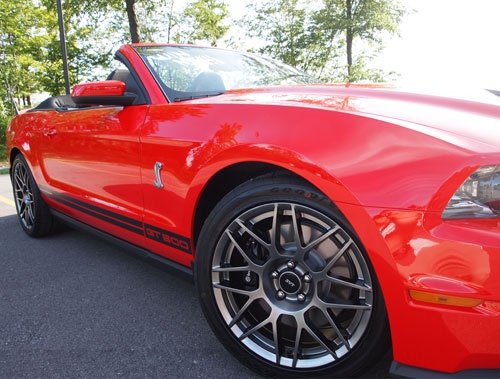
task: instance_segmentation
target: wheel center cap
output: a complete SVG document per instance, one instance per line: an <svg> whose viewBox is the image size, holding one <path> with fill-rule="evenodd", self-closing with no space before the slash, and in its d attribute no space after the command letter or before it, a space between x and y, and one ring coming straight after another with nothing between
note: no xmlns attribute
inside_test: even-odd
<svg viewBox="0 0 500 379"><path fill-rule="evenodd" d="M279 280L279 284L281 288L285 293L290 294L296 294L301 288L301 280L296 273L292 272L285 272L280 276Z"/></svg>

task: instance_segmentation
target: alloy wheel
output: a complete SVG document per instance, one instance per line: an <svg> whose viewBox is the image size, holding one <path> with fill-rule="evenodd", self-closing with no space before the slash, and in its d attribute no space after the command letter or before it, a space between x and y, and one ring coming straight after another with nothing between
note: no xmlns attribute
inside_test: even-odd
<svg viewBox="0 0 500 379"><path fill-rule="evenodd" d="M25 165L20 163L15 166L13 174L13 184L15 201L19 217L24 227L29 230L33 228L35 221L35 199L28 171Z"/></svg>
<svg viewBox="0 0 500 379"><path fill-rule="evenodd" d="M236 339L255 354L280 366L292 368L313 368L327 365L340 359L351 351L361 340L370 324L373 298L372 280L368 266L355 241L343 227L328 216L310 207L290 202L274 202L256 206L233 219L220 236L212 260L211 274L213 293L217 307L227 327Z"/></svg>

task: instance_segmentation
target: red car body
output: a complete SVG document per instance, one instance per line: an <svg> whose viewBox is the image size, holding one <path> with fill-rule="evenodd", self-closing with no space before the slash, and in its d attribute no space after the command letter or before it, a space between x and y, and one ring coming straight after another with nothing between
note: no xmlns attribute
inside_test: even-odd
<svg viewBox="0 0 500 379"><path fill-rule="evenodd" d="M189 268L193 266L197 238L208 213L223 196L243 181L278 168L288 171L312 184L334 203L352 226L367 252L383 293L389 321L394 356L393 373L414 376L419 369L450 373L471 370L489 369L498 374L500 367L500 226L498 218L443 219L443 211L459 186L480 167L500 165L500 106L414 94L367 86L285 86L227 91L219 96L169 103L151 72L131 45L120 48L120 53L140 78L150 100L146 105L93 107L64 112L54 110L26 112L13 120L7 132L8 149L12 160L17 153L24 156L46 203L55 211ZM479 375L484 371L469 371Z"/></svg>

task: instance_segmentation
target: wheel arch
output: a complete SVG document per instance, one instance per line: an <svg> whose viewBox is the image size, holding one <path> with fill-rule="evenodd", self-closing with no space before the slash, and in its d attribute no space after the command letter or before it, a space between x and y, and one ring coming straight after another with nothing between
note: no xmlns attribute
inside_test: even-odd
<svg viewBox="0 0 500 379"><path fill-rule="evenodd" d="M222 169L213 175L207 183L201 193L195 210L195 214L193 222L193 236L195 247L204 222L210 213L219 201L231 191L238 186L245 182L260 176L276 172L281 172L298 177L298 175L288 170L276 165L268 163L255 161L251 162L242 162L233 164Z"/></svg>
<svg viewBox="0 0 500 379"><path fill-rule="evenodd" d="M23 154L21 150L16 147L15 147L11 149L9 156L9 164L11 168L10 170L10 174L12 174L11 169L12 171L12 164L17 156L21 154L21 155Z"/></svg>
<svg viewBox="0 0 500 379"><path fill-rule="evenodd" d="M17 148L12 148L12 149L9 156L9 163L12 163L15 158L18 154L22 154L21 150L20 150Z"/></svg>
<svg viewBox="0 0 500 379"><path fill-rule="evenodd" d="M192 229L193 242L195 246L204 223L210 213L221 199L234 189L243 183L263 175L274 173L289 176L301 180L321 193L332 202L339 211L343 213L337 203L338 200L346 198L347 189L341 185L333 178L322 178L316 183L308 177L278 164L260 161L245 161L232 164L221 169L211 176L200 193L195 208ZM334 188L327 192L326 185L334 183ZM323 176L316 173L312 175L316 178ZM354 225L349 226L354 229ZM348 221L347 215L344 215Z"/></svg>

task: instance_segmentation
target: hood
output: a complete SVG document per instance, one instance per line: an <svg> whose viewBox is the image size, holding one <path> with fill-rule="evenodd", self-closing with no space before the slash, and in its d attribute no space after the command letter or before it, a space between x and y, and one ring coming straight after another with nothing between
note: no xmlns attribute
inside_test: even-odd
<svg viewBox="0 0 500 379"><path fill-rule="evenodd" d="M384 85L315 85L305 86L279 87L229 91L224 95L210 100L217 102L230 102L290 106L297 106L326 109L339 112L357 114L367 117L374 118L413 128L417 126L423 132L434 135L445 133L449 135L445 139L450 140L450 135L460 138L465 138L483 144L489 145L497 151L500 147L500 102L497 97L484 91L485 100L491 98L493 103L488 103L412 92L408 90L397 89ZM499 105L493 105L496 100Z"/></svg>

